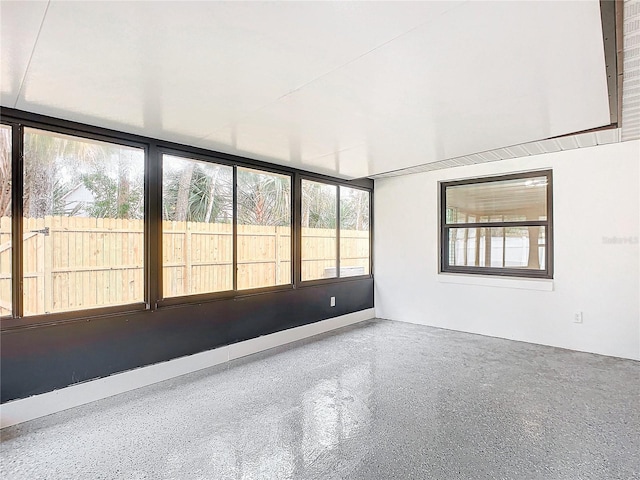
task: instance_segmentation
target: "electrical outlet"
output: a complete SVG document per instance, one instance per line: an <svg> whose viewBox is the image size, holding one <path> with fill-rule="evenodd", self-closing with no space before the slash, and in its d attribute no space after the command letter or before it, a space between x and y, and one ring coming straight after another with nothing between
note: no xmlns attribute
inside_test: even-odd
<svg viewBox="0 0 640 480"><path fill-rule="evenodd" d="M335 302L335 297L330 297L330 305L331 307L335 307L336 303Z"/></svg>
<svg viewBox="0 0 640 480"><path fill-rule="evenodd" d="M574 313L574 323L583 323L583 312L579 311L581 312L578 312Z"/></svg>

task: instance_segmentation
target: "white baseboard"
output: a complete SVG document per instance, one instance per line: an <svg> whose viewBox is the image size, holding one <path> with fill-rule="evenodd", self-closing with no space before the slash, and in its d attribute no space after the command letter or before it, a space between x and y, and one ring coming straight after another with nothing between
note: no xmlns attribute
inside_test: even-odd
<svg viewBox="0 0 640 480"><path fill-rule="evenodd" d="M46 393L5 403L0 406L0 428L4 428L58 412L189 373L220 364L245 356L363 321L375 318L374 308L361 311L282 331L200 353L112 375L107 377L89 381Z"/></svg>

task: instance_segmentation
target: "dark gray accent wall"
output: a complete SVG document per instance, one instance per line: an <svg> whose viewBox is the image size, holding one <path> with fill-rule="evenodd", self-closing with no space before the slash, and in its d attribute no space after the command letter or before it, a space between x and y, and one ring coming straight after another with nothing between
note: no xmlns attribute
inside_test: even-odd
<svg viewBox="0 0 640 480"><path fill-rule="evenodd" d="M0 337L1 357L1 401L5 402L51 391L78 383L208 350L225 345L373 307L373 279L367 278L231 299L161 308L154 311L145 311L106 317L93 317L50 326L41 326L4 331ZM336 307L329 307L331 295L336 297Z"/></svg>

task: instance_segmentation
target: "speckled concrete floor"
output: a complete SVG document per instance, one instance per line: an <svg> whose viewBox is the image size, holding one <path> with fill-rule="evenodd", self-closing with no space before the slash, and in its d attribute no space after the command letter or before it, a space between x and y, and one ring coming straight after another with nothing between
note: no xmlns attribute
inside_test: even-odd
<svg viewBox="0 0 640 480"><path fill-rule="evenodd" d="M640 479L640 363L378 319L219 366L4 430L2 435L0 476L5 479L429 479Z"/></svg>

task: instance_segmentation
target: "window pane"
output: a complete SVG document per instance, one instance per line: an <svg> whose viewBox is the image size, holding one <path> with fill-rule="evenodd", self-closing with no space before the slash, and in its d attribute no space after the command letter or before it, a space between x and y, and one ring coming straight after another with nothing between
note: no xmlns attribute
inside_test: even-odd
<svg viewBox="0 0 640 480"><path fill-rule="evenodd" d="M340 276L345 277L369 274L370 256L369 217L369 192L362 190L341 186L340 191Z"/></svg>
<svg viewBox="0 0 640 480"><path fill-rule="evenodd" d="M144 301L144 233L143 228L144 206L144 153L142 149L74 137L32 129L25 129L24 142L24 255L24 315L30 315L140 302Z"/></svg>
<svg viewBox="0 0 640 480"><path fill-rule="evenodd" d="M451 186L446 187L446 224L474 222L499 222L508 221L547 220L547 176L542 176Z"/></svg>
<svg viewBox="0 0 640 480"><path fill-rule="evenodd" d="M10 126L0 125L0 316L12 315L12 288L11 284L12 274L12 222L11 218L12 174L12 130Z"/></svg>
<svg viewBox="0 0 640 480"><path fill-rule="evenodd" d="M254 288L291 284L291 177L287 176L239 167L237 171L237 286L239 290Z"/></svg>
<svg viewBox="0 0 640 480"><path fill-rule="evenodd" d="M545 227L533 227L479 228L449 228L449 266L467 266L540 270L545 270L546 254Z"/></svg>
<svg viewBox="0 0 640 480"><path fill-rule="evenodd" d="M232 224L233 210L232 167L163 154L163 184L162 197L163 233L163 297L169 297L193 294L233 290L233 229Z"/></svg>
<svg viewBox="0 0 640 480"><path fill-rule="evenodd" d="M302 180L302 266L301 277L302 281L337 277L337 186L317 182Z"/></svg>

